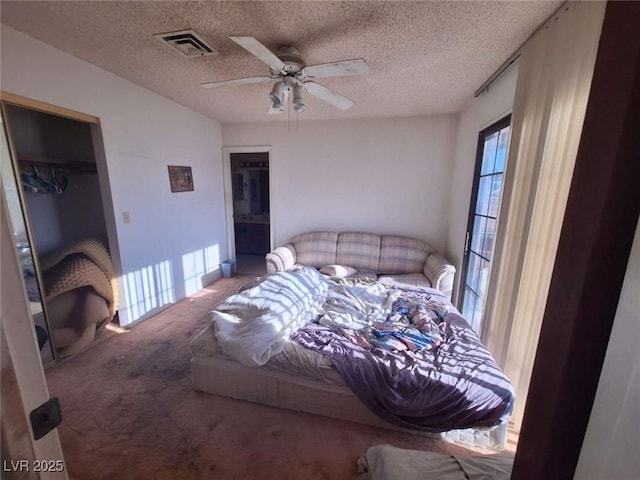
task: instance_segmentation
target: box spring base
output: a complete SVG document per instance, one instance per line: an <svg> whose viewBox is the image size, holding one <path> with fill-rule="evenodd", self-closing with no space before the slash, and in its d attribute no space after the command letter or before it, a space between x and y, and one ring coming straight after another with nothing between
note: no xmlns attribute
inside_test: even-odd
<svg viewBox="0 0 640 480"><path fill-rule="evenodd" d="M466 446L496 450L505 449L507 423L491 428L455 430L434 434L399 428L384 421L373 414L345 385L336 385L271 369L258 367L247 367L226 358L211 356L193 356L191 361L192 373L192 382L194 390L252 402L270 406L329 417L397 431L439 438Z"/></svg>

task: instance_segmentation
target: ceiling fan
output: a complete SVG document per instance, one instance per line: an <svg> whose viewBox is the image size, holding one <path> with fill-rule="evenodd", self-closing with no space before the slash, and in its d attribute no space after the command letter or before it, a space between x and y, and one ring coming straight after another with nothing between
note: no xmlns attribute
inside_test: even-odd
<svg viewBox="0 0 640 480"><path fill-rule="evenodd" d="M200 85L206 89L235 85L240 85L258 83L275 83L269 95L271 103L268 113L279 113L283 112L288 101L289 92L293 93L293 108L295 112L303 112L305 107L303 91L319 98L341 110L346 110L353 106L355 102L322 85L318 84L313 80L320 78L363 75L369 73L369 68L364 59L354 59L316 65L307 66L296 48L292 46L281 46L275 54L253 37L241 36L228 37L248 51L270 67L271 76L249 77L204 83Z"/></svg>

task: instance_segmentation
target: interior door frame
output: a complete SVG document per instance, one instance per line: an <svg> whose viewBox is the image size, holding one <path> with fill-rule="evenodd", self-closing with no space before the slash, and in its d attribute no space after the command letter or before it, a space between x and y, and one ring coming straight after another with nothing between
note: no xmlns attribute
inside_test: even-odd
<svg viewBox="0 0 640 480"><path fill-rule="evenodd" d="M465 298L465 288L470 256L469 251L471 246L475 213L478 194L484 149L484 141L487 136L499 131L507 126L511 125L511 111L498 120L485 127L479 132L476 153L473 180L465 238L465 242L463 252L463 257L460 274L460 282L458 291L457 306L460 311L462 311ZM507 167L506 163L508 159L508 149L504 169ZM495 264L492 257L491 265ZM499 211L498 213L497 222L499 221ZM504 178L503 180L503 191L504 189Z"/></svg>
<svg viewBox="0 0 640 480"><path fill-rule="evenodd" d="M231 171L231 153L269 153L269 233L270 249L274 248L274 213L272 193L273 179L272 146L231 146L222 148L223 158L223 181L225 205L225 215L227 246L227 259L236 260L235 236L233 210L233 185Z"/></svg>
<svg viewBox="0 0 640 480"><path fill-rule="evenodd" d="M15 177L19 178L18 158L10 131L10 122L5 112L5 105L11 105L88 124L90 128L91 137L97 171L108 245L111 258L119 290L124 292L123 273L113 197L109 177L106 154L101 123L99 117L49 103L0 90L0 109L5 121L5 130ZM22 190L18 192L23 210L23 215L34 258L38 257L31 229L31 224ZM45 302L42 302L48 329L51 333ZM44 284L38 272L38 282L40 286ZM59 361L53 347L55 363ZM47 364L46 369L55 366L56 363ZM122 299L120 303L122 309L123 305ZM39 272L39 265L35 270Z"/></svg>
<svg viewBox="0 0 640 480"><path fill-rule="evenodd" d="M10 105L29 110L88 124L92 128L99 124L99 118L94 116L14 94L4 91L0 91L0 113L3 118L3 128L14 176L19 183L20 173L19 160L13 138L11 120L6 107ZM38 258L38 250L34 240L34 236L24 191L18 187L17 192L19 198L26 235L30 246L34 269L40 291L44 291L44 284ZM43 298L41 302L45 323L49 337L49 347L52 353L53 360L45 365L45 369L55 366L59 360L52 333L47 306L47 302ZM92 139L94 134L92 129Z"/></svg>

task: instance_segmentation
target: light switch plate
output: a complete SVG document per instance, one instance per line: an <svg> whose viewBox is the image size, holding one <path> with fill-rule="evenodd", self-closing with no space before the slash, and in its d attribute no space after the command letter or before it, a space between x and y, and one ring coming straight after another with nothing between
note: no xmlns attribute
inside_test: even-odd
<svg viewBox="0 0 640 480"><path fill-rule="evenodd" d="M123 223L126 224L127 224L131 223L130 212L122 212Z"/></svg>

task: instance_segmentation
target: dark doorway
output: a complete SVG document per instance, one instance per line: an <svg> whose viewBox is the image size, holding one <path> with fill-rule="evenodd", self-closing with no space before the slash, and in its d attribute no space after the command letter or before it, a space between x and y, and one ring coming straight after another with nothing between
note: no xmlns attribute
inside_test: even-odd
<svg viewBox="0 0 640 480"><path fill-rule="evenodd" d="M270 211L269 172L269 153L265 152L258 153L230 153L233 200L233 211L236 257L236 269L238 273L261 275L266 273L265 255L270 251Z"/></svg>

